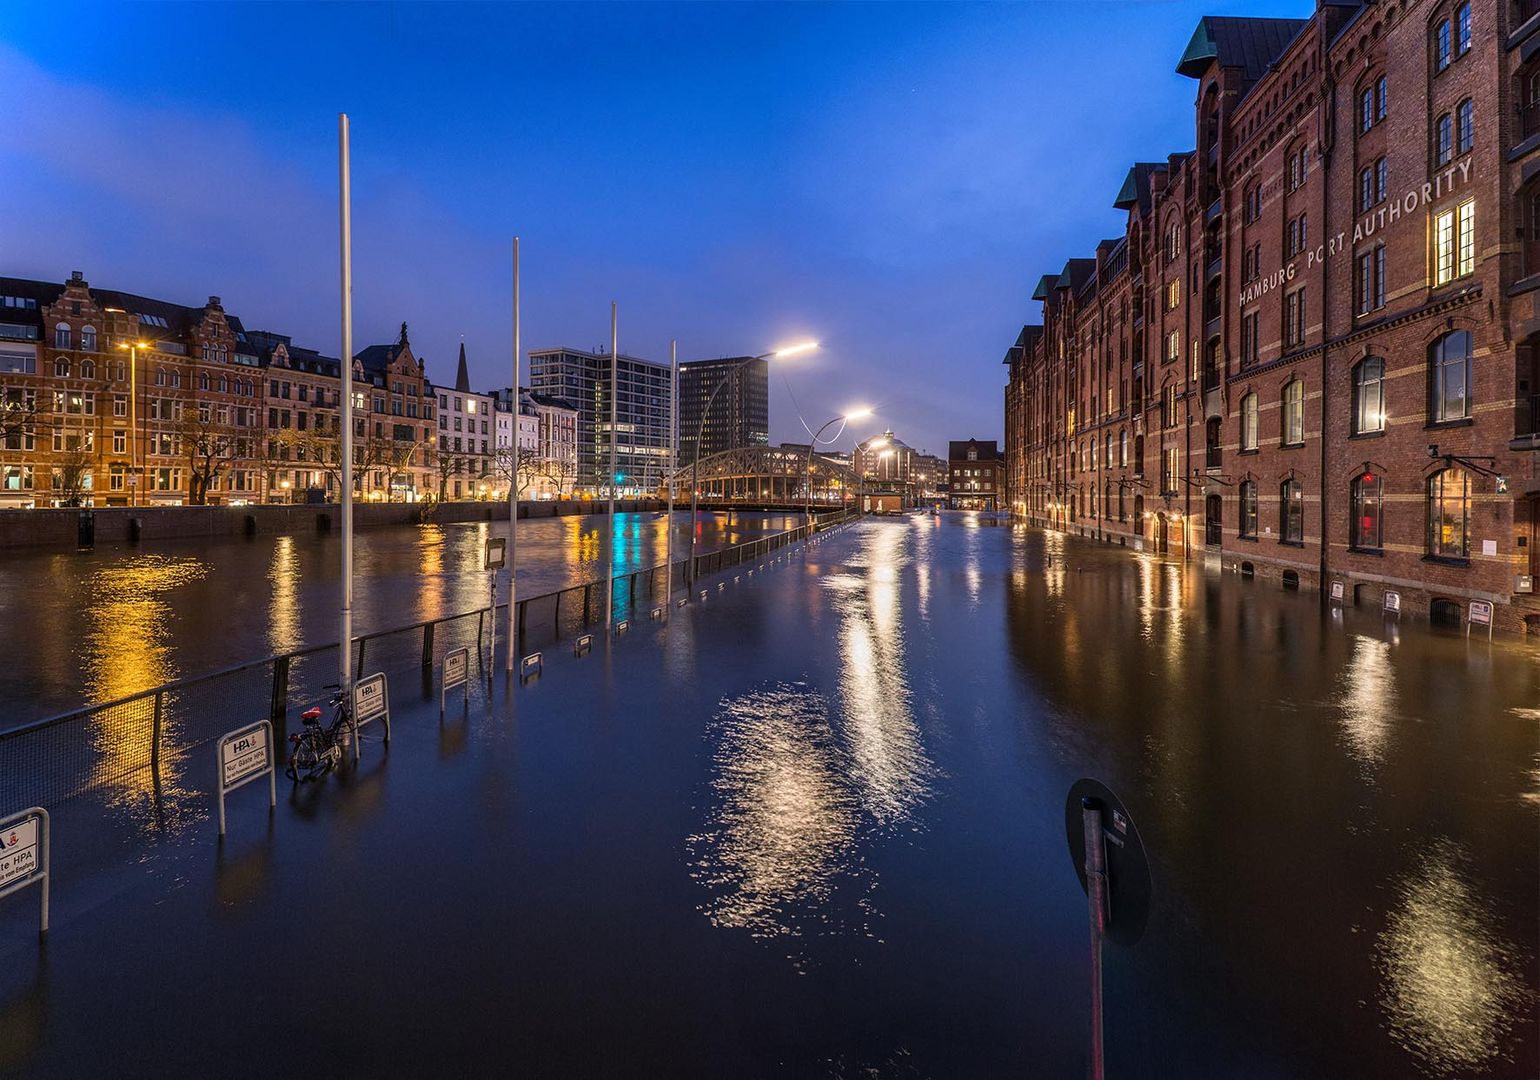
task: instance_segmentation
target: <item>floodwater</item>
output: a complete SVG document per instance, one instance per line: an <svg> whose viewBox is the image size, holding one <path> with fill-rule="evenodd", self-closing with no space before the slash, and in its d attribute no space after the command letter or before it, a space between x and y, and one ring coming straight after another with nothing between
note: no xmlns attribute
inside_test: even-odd
<svg viewBox="0 0 1540 1080"><path fill-rule="evenodd" d="M169 842L117 840L96 871L66 844L47 956L38 960L26 902L0 913L0 1067L21 1076L87 1076L111 1058L141 1075L272 1075L296 1068L331 1076L1084 1077L1089 1023L1088 918L1064 832L1066 792L1078 777L1097 777L1121 797L1147 848L1153 899L1143 939L1105 953L1106 1073L1112 1077L1534 1077L1539 1071L1537 940L1540 936L1540 674L1529 646L1442 634L1176 562L952 514L864 521L751 577L735 568L699 601L578 658L554 650L532 686L477 689L466 718L439 719L437 698L402 686L388 755L372 742L360 768L281 796L271 824L260 795L244 793L223 849L194 796ZM57 819L58 834L84 846L92 808L75 799ZM300 1039L250 1040L250 1018ZM202 757L181 782L206 785Z"/></svg>
<svg viewBox="0 0 1540 1080"><path fill-rule="evenodd" d="M341 547L335 536L272 536L173 542L149 546L105 545L92 552L0 552L0 718L0 728L138 692L163 683L337 638ZM482 570L485 539L507 535L507 524L482 522L359 530L356 535L354 633L360 635L477 609L488 601L488 575ZM519 594L525 597L605 578L611 556L617 576L665 562L666 513L621 513L613 543L606 515L584 515L519 522ZM709 551L800 525L800 514L702 513L696 550ZM675 512L674 559L682 562L689 547L690 515ZM506 574L498 596L506 601Z"/></svg>

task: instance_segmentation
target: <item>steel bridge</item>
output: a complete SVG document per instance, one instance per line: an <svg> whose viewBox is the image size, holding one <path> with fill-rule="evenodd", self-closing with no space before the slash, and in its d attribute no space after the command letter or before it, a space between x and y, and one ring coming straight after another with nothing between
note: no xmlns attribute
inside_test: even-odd
<svg viewBox="0 0 1540 1080"><path fill-rule="evenodd" d="M811 482L811 504L826 508L856 501L860 480L852 467L814 452L809 469L807 450L757 446L730 450L699 459L697 476L694 466L683 466L666 479L677 501L689 502L693 475L698 486L701 505L800 509L807 498Z"/></svg>

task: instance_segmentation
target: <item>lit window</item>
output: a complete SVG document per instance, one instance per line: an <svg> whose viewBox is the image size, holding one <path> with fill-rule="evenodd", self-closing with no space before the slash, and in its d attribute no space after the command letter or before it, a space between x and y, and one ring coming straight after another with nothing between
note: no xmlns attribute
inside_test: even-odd
<svg viewBox="0 0 1540 1080"><path fill-rule="evenodd" d="M1468 200L1458 206L1435 214L1433 234L1434 250L1434 286L1440 286L1474 271L1474 200Z"/></svg>
<svg viewBox="0 0 1540 1080"><path fill-rule="evenodd" d="M1463 469L1452 467L1435 473L1429 478L1427 488L1427 553L1435 557L1464 559L1469 557L1469 513L1470 509L1469 476Z"/></svg>
<svg viewBox="0 0 1540 1080"><path fill-rule="evenodd" d="M1303 418L1304 398L1304 383L1296 379L1288 383L1284 388L1282 398L1282 443L1286 446L1303 444L1304 439L1304 422Z"/></svg>
<svg viewBox="0 0 1540 1080"><path fill-rule="evenodd" d="M1378 474L1366 472L1352 480L1350 491L1350 547L1359 550L1380 550L1382 543L1383 480Z"/></svg>

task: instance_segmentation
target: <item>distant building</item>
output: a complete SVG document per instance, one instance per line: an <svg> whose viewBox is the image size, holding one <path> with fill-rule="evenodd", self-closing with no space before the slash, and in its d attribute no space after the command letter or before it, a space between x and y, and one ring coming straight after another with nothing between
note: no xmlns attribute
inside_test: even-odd
<svg viewBox="0 0 1540 1080"><path fill-rule="evenodd" d="M1003 504L1004 478L1004 459L996 441L969 440L963 441L951 441L949 445L947 505L953 509L996 510Z"/></svg>
<svg viewBox="0 0 1540 1080"><path fill-rule="evenodd" d="M768 402L768 361L750 357L733 357L686 362L679 365L679 431L680 465L689 465L698 451L702 457L737 448L769 445ZM701 441L697 452L697 435Z"/></svg>
<svg viewBox="0 0 1540 1080"><path fill-rule="evenodd" d="M594 495L607 494L610 487L610 354L565 348L529 352L531 392L577 406L576 443L576 488ZM619 378L616 486L620 494L647 494L660 488L670 461L670 367L645 359L620 354L616 360Z"/></svg>
<svg viewBox="0 0 1540 1080"><path fill-rule="evenodd" d="M506 492L507 477L498 478L494 423L494 396L471 391L463 342L460 351L454 389L438 388L438 494L441 499L476 499L492 497L499 486Z"/></svg>
<svg viewBox="0 0 1540 1080"><path fill-rule="evenodd" d="M934 502L944 495L947 489L949 470L947 461L937 456L922 452L916 460L914 476L916 498L920 503Z"/></svg>
<svg viewBox="0 0 1540 1080"><path fill-rule="evenodd" d="M895 496L901 508L915 505L918 497L916 482L917 463L923 456L889 431L857 444L853 457L854 469L861 481L867 509L881 513L891 507Z"/></svg>

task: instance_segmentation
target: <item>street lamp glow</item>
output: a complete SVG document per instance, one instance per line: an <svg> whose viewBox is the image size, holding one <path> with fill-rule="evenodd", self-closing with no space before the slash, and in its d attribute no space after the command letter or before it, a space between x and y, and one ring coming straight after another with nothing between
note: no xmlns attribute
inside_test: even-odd
<svg viewBox="0 0 1540 1080"><path fill-rule="evenodd" d="M848 422L863 420L871 416L873 411L870 407L861 407L849 411L844 414L842 419Z"/></svg>
<svg viewBox="0 0 1540 1080"><path fill-rule="evenodd" d="M807 341L779 349L770 354L773 358L781 359L818 349L819 345L818 341Z"/></svg>

